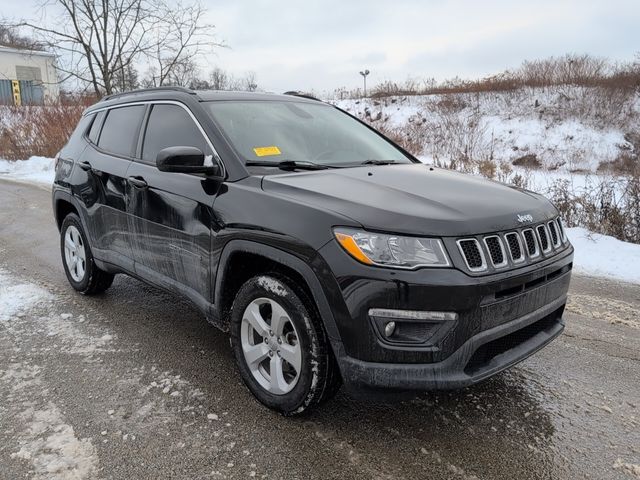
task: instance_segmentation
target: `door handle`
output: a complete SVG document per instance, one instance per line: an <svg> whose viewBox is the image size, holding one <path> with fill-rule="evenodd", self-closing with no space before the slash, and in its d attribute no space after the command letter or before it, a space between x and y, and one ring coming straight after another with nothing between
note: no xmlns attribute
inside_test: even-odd
<svg viewBox="0 0 640 480"><path fill-rule="evenodd" d="M92 169L92 167L90 163L86 161L82 161L84 162L79 162L78 165L82 170L87 171L91 171Z"/></svg>
<svg viewBox="0 0 640 480"><path fill-rule="evenodd" d="M132 176L133 177L128 177L128 182L136 188L142 188L140 189L146 188L148 187L148 183L142 177L138 177Z"/></svg>

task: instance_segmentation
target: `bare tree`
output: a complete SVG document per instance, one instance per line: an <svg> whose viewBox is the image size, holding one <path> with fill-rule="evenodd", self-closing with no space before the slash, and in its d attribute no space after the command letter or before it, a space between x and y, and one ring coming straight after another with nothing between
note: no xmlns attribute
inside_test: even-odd
<svg viewBox="0 0 640 480"><path fill-rule="evenodd" d="M199 79L199 69L194 59L190 57L186 57L180 59L174 63L168 74L160 84L169 85L173 85L187 87ZM148 82L154 85L157 85L159 80L159 75L151 74L151 78L148 78ZM154 74L158 70L153 70Z"/></svg>
<svg viewBox="0 0 640 480"><path fill-rule="evenodd" d="M147 52L147 57L154 68L150 70L152 84L159 86L169 83L174 83L179 79L181 85L186 85L197 76L197 66L195 60L198 56L214 47L223 45L214 41L212 34L213 26L203 23L206 10L200 3L186 4L180 1L169 4L161 0L146 0L158 2L158 8L154 18L154 47Z"/></svg>
<svg viewBox="0 0 640 480"><path fill-rule="evenodd" d="M121 91L127 91L136 89L140 87L140 83L139 79L138 72L133 65L129 65L129 66L119 69L114 72L113 79L113 84L114 90Z"/></svg>
<svg viewBox="0 0 640 480"><path fill-rule="evenodd" d="M165 83L185 59L193 59L202 54L205 47L209 49L220 45L214 41L212 25L204 23L205 9L200 3L174 3L170 5L163 0L46 0L42 5L42 11L54 15L55 21L45 26L39 22L23 21L16 25L30 28L40 41L59 55L59 69L71 78L90 85L97 95L109 94L130 86L121 80L138 65L145 64L154 67L150 83L157 86Z"/></svg>
<svg viewBox="0 0 640 480"><path fill-rule="evenodd" d="M251 92L256 91L258 87L256 79L256 73L252 71L247 72L242 80L242 89Z"/></svg>
<svg viewBox="0 0 640 480"><path fill-rule="evenodd" d="M210 74L210 85L213 90L225 90L229 89L229 77L228 73L219 67L215 67Z"/></svg>
<svg viewBox="0 0 640 480"><path fill-rule="evenodd" d="M0 24L0 45L18 49L37 50L42 50L44 46L31 38L19 34L17 28L6 25Z"/></svg>
<svg viewBox="0 0 640 480"><path fill-rule="evenodd" d="M231 74L219 67L215 67L210 73L210 80L209 85L212 90L237 90L256 91L258 87L255 72L247 72L244 77L237 77Z"/></svg>

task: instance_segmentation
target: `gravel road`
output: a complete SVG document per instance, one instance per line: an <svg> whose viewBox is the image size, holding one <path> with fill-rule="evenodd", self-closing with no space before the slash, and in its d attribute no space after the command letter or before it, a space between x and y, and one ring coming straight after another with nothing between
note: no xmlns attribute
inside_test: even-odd
<svg viewBox="0 0 640 480"><path fill-rule="evenodd" d="M288 420L261 407L241 384L233 361L227 336L209 325L188 302L120 275L106 294L85 298L68 287L61 265L57 232L51 211L50 194L43 188L0 181L0 478L203 479L207 478L334 479L368 478L491 479L640 479L640 286L575 276L572 284L565 333L551 345L513 369L477 387L450 393L424 393L412 399L385 404L352 400L343 393L307 416Z"/></svg>

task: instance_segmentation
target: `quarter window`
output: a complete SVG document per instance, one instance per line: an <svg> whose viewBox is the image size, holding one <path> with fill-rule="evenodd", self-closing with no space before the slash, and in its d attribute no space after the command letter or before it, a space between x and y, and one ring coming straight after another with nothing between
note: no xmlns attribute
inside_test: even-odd
<svg viewBox="0 0 640 480"><path fill-rule="evenodd" d="M181 106L169 104L158 104L153 106L148 122L144 139L142 157L144 161L155 162L158 152L165 148L175 146L189 146L199 148L206 156L212 153L204 137L188 113Z"/></svg>
<svg viewBox="0 0 640 480"><path fill-rule="evenodd" d="M92 143L97 144L101 126L106 111L100 111L95 117L92 124L88 134L88 138Z"/></svg>
<svg viewBox="0 0 640 480"><path fill-rule="evenodd" d="M145 111L145 105L136 105L134 106L122 107L114 108L108 111L98 142L98 146L106 151L119 155L132 156L138 139L139 127Z"/></svg>

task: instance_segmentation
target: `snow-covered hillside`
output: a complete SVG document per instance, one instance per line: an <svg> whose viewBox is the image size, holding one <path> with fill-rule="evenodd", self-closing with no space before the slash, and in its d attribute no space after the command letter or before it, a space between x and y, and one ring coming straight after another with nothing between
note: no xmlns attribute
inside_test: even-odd
<svg viewBox="0 0 640 480"><path fill-rule="evenodd" d="M397 138L406 138L412 153L447 166L450 161L466 158L477 161L490 160L563 171L596 171L610 164L627 159L636 159L640 149L640 94L631 92L614 92L593 88L564 86L545 89L524 88L514 91L418 96L407 96L361 99L335 100L335 104Z"/></svg>

